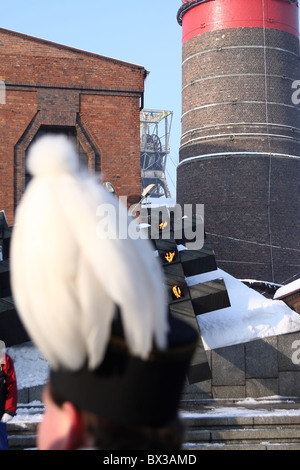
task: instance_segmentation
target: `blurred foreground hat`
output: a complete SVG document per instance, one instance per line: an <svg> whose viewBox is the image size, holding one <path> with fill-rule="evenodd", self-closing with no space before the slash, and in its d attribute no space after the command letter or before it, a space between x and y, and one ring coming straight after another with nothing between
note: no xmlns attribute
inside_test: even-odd
<svg viewBox="0 0 300 470"><path fill-rule="evenodd" d="M154 348L146 359L131 354L123 335L121 324L118 319L114 322L111 336L104 359L98 368L91 370L86 366L77 371L60 370L51 372L51 388L55 395L64 401L68 400L75 404L79 409L98 414L119 424L134 426L145 426L162 427L177 417L179 402L189 364L197 342L198 336L195 330L185 323L175 318L170 316L169 320L170 330L168 336L168 345L166 349L162 350Z"/></svg>
<svg viewBox="0 0 300 470"><path fill-rule="evenodd" d="M149 240L124 235L124 220L128 228L127 210L90 175L80 172L77 155L73 146L64 136L45 136L32 145L28 159L28 168L33 177L17 210L11 245L11 281L13 294L18 312L28 332L51 365L51 386L63 399L73 401L80 409L97 413L124 424L161 425L175 415L187 368L197 340L197 333L188 326L169 317L163 275L160 265L154 254Z"/></svg>

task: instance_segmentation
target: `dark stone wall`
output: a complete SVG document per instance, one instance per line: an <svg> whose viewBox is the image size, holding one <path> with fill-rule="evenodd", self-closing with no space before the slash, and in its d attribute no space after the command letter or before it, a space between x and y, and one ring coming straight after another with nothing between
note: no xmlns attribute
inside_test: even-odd
<svg viewBox="0 0 300 470"><path fill-rule="evenodd" d="M269 337L212 350L206 351L212 374L211 380L192 384L186 383L183 396L183 400L206 398L226 399L250 397L254 398L278 395L300 397L300 376L299 353L297 346L299 339L299 332L292 333Z"/></svg>
<svg viewBox="0 0 300 470"><path fill-rule="evenodd" d="M208 236L214 245L218 265L238 278L257 278L281 283L300 272L300 252L299 235L300 213L300 105L293 104L292 97L294 90L291 83L300 78L299 45L296 37L282 31L253 28L241 28L209 32L187 41L183 48L182 132L179 165L177 175L177 199L180 204L197 203L205 205L205 225Z"/></svg>
<svg viewBox="0 0 300 470"><path fill-rule="evenodd" d="M182 183L178 188L178 200L187 203L200 203L205 205L205 228L208 239L213 244L218 266L239 278L254 278L282 283L300 271L299 233L300 229L299 210L300 178L300 161L295 158L281 158L273 156L255 156L247 154L239 156L228 156L198 159L178 167L178 178Z"/></svg>

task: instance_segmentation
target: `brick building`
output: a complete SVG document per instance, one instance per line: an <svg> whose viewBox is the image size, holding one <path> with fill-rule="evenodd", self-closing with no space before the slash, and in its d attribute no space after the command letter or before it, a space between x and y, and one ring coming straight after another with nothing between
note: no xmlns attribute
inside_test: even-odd
<svg viewBox="0 0 300 470"><path fill-rule="evenodd" d="M184 0L177 19L182 26L183 45L182 80L182 130L179 162L177 177L177 199L180 204L200 203L205 205L205 226L207 235L214 245L218 265L235 276L241 278L251 278L282 283L300 274L300 256L299 241L300 219L299 199L300 191L300 105L293 101L294 83L300 79L299 50L298 2L291 0Z"/></svg>
<svg viewBox="0 0 300 470"><path fill-rule="evenodd" d="M0 28L0 79L2 84L0 106L0 210L4 210L9 224L13 224L15 209L24 191L28 177L25 166L26 154L30 145L35 138L45 132L63 132L76 142L80 158L92 172L101 172L105 181L113 182L118 195L129 196L139 195L141 190L140 171L140 109L143 104L143 98L145 71L143 67L98 55Z"/></svg>

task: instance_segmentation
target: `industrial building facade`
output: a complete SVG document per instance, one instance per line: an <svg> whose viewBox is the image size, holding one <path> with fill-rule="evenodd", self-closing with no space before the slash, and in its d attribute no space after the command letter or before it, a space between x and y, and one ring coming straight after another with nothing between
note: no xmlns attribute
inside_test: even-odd
<svg viewBox="0 0 300 470"><path fill-rule="evenodd" d="M141 193L140 164L140 111L143 101L145 71L143 67L98 55L0 28L0 79L2 84L0 106L0 210L4 210L9 225L13 224L15 210L30 177L26 172L26 156L31 143L40 135L46 132L64 133L76 143L80 160L87 165L91 172L101 173L103 180L111 182L115 187L117 195L135 197Z"/></svg>
<svg viewBox="0 0 300 470"><path fill-rule="evenodd" d="M238 278L251 278L283 283L300 275L299 231L300 227L300 106L293 99L297 82L300 78L298 8L298 1L279 0L184 0L178 14L178 20L182 28L183 45L182 82L182 130L179 162L177 177L177 199L180 204L199 203L205 204L205 226L207 235L214 245L218 265Z"/></svg>

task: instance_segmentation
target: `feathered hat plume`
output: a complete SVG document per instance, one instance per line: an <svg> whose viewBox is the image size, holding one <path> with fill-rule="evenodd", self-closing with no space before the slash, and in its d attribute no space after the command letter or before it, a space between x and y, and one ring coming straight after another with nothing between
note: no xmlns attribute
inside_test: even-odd
<svg viewBox="0 0 300 470"><path fill-rule="evenodd" d="M45 136L32 145L28 159L28 168L33 177L26 190L17 210L11 245L11 280L14 299L21 318L31 337L54 369L62 367L77 371L86 361L91 369L101 364L110 335L111 327L117 305L120 311L126 340L132 353L144 358L149 354L154 342L158 348L166 347L167 326L167 311L163 275L148 240L125 238L120 239L110 228L116 226L116 221L127 218L127 210L92 177L80 172L77 155L71 143L63 136ZM107 208L106 213L98 210L102 207ZM106 226L110 235L103 233Z"/></svg>

